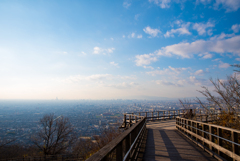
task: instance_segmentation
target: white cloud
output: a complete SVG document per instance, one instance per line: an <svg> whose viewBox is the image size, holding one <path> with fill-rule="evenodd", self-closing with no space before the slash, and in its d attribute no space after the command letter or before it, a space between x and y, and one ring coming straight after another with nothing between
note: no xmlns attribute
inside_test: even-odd
<svg viewBox="0 0 240 161"><path fill-rule="evenodd" d="M200 86L204 85L206 86L210 86L212 85L210 81L206 79L198 78L195 77L195 76L191 76L186 79L178 79L169 81L167 80L159 80L153 81L157 84L168 86L172 86L181 87L189 85L195 85Z"/></svg>
<svg viewBox="0 0 240 161"><path fill-rule="evenodd" d="M112 52L116 49L114 48L108 48L107 51L109 53L114 53Z"/></svg>
<svg viewBox="0 0 240 161"><path fill-rule="evenodd" d="M189 69L187 68L174 68L170 66L169 65L169 69L170 69L176 73L177 74L178 74L183 71Z"/></svg>
<svg viewBox="0 0 240 161"><path fill-rule="evenodd" d="M161 7L162 8L169 8L170 6L171 0L149 0L150 4L152 2Z"/></svg>
<svg viewBox="0 0 240 161"><path fill-rule="evenodd" d="M87 76L79 75L71 76L63 80L63 82L74 82L85 81L83 80L88 81L93 81L105 79L112 79L113 76L110 74L96 74L94 75Z"/></svg>
<svg viewBox="0 0 240 161"><path fill-rule="evenodd" d="M211 2L211 0L196 0L197 5L199 2L200 2L206 5L207 4Z"/></svg>
<svg viewBox="0 0 240 161"><path fill-rule="evenodd" d="M166 75L171 74L169 75L174 74L169 70L171 69L165 69L161 70L158 70L147 72L146 73L153 76L160 75Z"/></svg>
<svg viewBox="0 0 240 161"><path fill-rule="evenodd" d="M125 38L125 35L121 36L124 38Z"/></svg>
<svg viewBox="0 0 240 161"><path fill-rule="evenodd" d="M94 47L94 52L92 53L97 54L99 54L101 50L102 49L98 47Z"/></svg>
<svg viewBox="0 0 240 161"><path fill-rule="evenodd" d="M226 63L224 63L220 61L220 63L218 67L221 68L226 68L230 67L230 64Z"/></svg>
<svg viewBox="0 0 240 161"><path fill-rule="evenodd" d="M153 70L154 68L151 66L143 66L146 70L148 68Z"/></svg>
<svg viewBox="0 0 240 161"><path fill-rule="evenodd" d="M133 32L129 35L128 34L128 38L142 38L142 35L141 34L137 35L135 34L137 33ZM124 35L124 37L125 37L125 36Z"/></svg>
<svg viewBox="0 0 240 161"><path fill-rule="evenodd" d="M189 68L175 68L170 66L167 68L162 70L158 70L147 72L145 73L152 75L152 76L159 75L177 75L181 73L181 72L186 70Z"/></svg>
<svg viewBox="0 0 240 161"><path fill-rule="evenodd" d="M130 3L126 1L124 2L123 3L123 7L127 9L131 6L131 3Z"/></svg>
<svg viewBox="0 0 240 161"><path fill-rule="evenodd" d="M236 58L235 60L240 61L240 58Z"/></svg>
<svg viewBox="0 0 240 161"><path fill-rule="evenodd" d="M140 66L147 65L153 62L157 61L157 57L153 54L144 54L142 55L138 55L134 56L136 57L136 60L135 61L137 66Z"/></svg>
<svg viewBox="0 0 240 161"><path fill-rule="evenodd" d="M115 63L114 61L109 63L114 66L119 67L118 64L119 63Z"/></svg>
<svg viewBox="0 0 240 161"><path fill-rule="evenodd" d="M135 33L133 31L129 36L128 34L128 38L134 38L135 37Z"/></svg>
<svg viewBox="0 0 240 161"><path fill-rule="evenodd" d="M208 54L205 55L201 58L208 59L212 58L213 55L208 53Z"/></svg>
<svg viewBox="0 0 240 161"><path fill-rule="evenodd" d="M135 37L135 33L132 33L131 36L133 39Z"/></svg>
<svg viewBox="0 0 240 161"><path fill-rule="evenodd" d="M225 9L226 9L226 12L237 11L240 7L240 1L238 0L216 0L216 1L214 5L214 9L218 9L219 7L220 6Z"/></svg>
<svg viewBox="0 0 240 161"><path fill-rule="evenodd" d="M240 28L240 24L234 24L236 25L232 25L231 29L236 33L239 32Z"/></svg>
<svg viewBox="0 0 240 161"><path fill-rule="evenodd" d="M111 38L109 38L113 41L115 39Z"/></svg>
<svg viewBox="0 0 240 161"><path fill-rule="evenodd" d="M207 52L206 53L200 54L197 56L202 56L203 59L209 59L213 57L213 55Z"/></svg>
<svg viewBox="0 0 240 161"><path fill-rule="evenodd" d="M183 85L177 82L172 82L164 80L157 80L155 81L156 83L157 84L169 86L171 86L182 87Z"/></svg>
<svg viewBox="0 0 240 161"><path fill-rule="evenodd" d="M216 40L223 40L223 39L235 36L234 32L233 34L228 34L222 33L219 35L217 35L210 38L210 40L213 40L211 41Z"/></svg>
<svg viewBox="0 0 240 161"><path fill-rule="evenodd" d="M201 23L196 23L193 25L193 29L197 30L198 34L200 35L204 35L206 33L206 29L209 28L213 27L216 25L214 24L213 23L209 21L210 22L205 23L207 24ZM208 35L212 35L212 30L210 30L212 29L208 30Z"/></svg>
<svg viewBox="0 0 240 161"><path fill-rule="evenodd" d="M189 22L185 24L180 25L181 21L180 22L179 20L175 22L180 26L182 27L175 29L171 29L171 30L166 32L166 34L164 34L164 37L174 37L174 34L178 33L178 34L182 35L186 34L187 35L191 35L191 34L188 29L188 28L190 24Z"/></svg>
<svg viewBox="0 0 240 161"><path fill-rule="evenodd" d="M107 81L117 80L121 80L119 79L126 80L135 80L138 78L134 75L130 76L126 76L116 75L115 76L110 74L95 74L87 76L85 75L78 75L70 76L64 79L53 79L61 82L71 83L76 82L85 81L90 82L88 81L96 82L109 80Z"/></svg>
<svg viewBox="0 0 240 161"><path fill-rule="evenodd" d="M201 69L199 70L198 70L193 74L197 75L201 75L205 72Z"/></svg>
<svg viewBox="0 0 240 161"><path fill-rule="evenodd" d="M215 2L211 8L215 9L216 10L223 8L227 10L225 11L228 12L237 11L240 7L240 1L238 0L214 0ZM185 1L187 0L149 0L150 4L152 2L157 5L161 7L162 8L170 8L170 4L173 2L177 3L181 3L181 9L183 9L184 8L183 3L187 2ZM196 4L203 3L201 4L207 5L211 4L212 0L196 0Z"/></svg>
<svg viewBox="0 0 240 161"><path fill-rule="evenodd" d="M240 56L240 45L239 47L240 41L240 36L234 36L232 37L227 39L219 40L206 40L208 41L202 40L198 40L191 43L187 43L183 42L178 44L171 45L164 47L163 47L159 50L155 52L157 56L158 55L165 56L170 56L174 55L179 56L183 58L190 58L195 54L199 54L209 52L213 52L221 54L226 53L231 53Z"/></svg>
<svg viewBox="0 0 240 161"><path fill-rule="evenodd" d="M152 29L152 28L148 26L142 30L144 31L144 32L152 36L153 37L155 37L159 34L157 33L161 33L161 31L157 29Z"/></svg>
<svg viewBox="0 0 240 161"><path fill-rule="evenodd" d="M136 75L133 75L129 76L117 76L117 78L120 78L124 80L136 80L137 79Z"/></svg>
<svg viewBox="0 0 240 161"><path fill-rule="evenodd" d="M137 55L135 61L137 66L149 65L150 64L157 61L160 56L169 56L167 57L177 56L183 58L191 58L195 55L202 56L203 59L208 59L213 57L213 55L209 53L223 54L225 53L240 56L240 45L239 47L240 41L240 35L236 36L235 36L228 38L223 39L219 39L216 37L212 38L208 40L198 40L190 43L186 42L182 42L177 44L170 45L157 50L153 53L141 55ZM220 67L226 67L226 63L225 65L220 65ZM156 71L157 73L160 71Z"/></svg>
<svg viewBox="0 0 240 161"><path fill-rule="evenodd" d="M82 51L80 55L79 53L78 56L86 56L87 54L86 53Z"/></svg>
<svg viewBox="0 0 240 161"><path fill-rule="evenodd" d="M133 82L128 83L126 82L122 82L124 83L114 84L106 85L107 87L111 87L119 89L128 89L138 85L137 83Z"/></svg>
<svg viewBox="0 0 240 161"><path fill-rule="evenodd" d="M116 49L115 48L111 48L103 49L99 47L94 47L93 52L93 54L104 54L105 56L106 53L111 54L109 53L114 53L112 52Z"/></svg>
<svg viewBox="0 0 240 161"><path fill-rule="evenodd" d="M213 0L216 2L213 4L213 8L216 10L220 9L218 8L222 8L226 9L226 12L237 11L240 7L240 1L238 0ZM205 5L206 5L210 4L212 0L196 0L196 4L201 3Z"/></svg>
<svg viewBox="0 0 240 161"><path fill-rule="evenodd" d="M198 86L204 86L202 85L207 86L212 86L212 82L211 84L210 80L202 78L196 78L195 76L191 76L189 77L190 83L191 83Z"/></svg>
<svg viewBox="0 0 240 161"><path fill-rule="evenodd" d="M139 20L138 19L140 15L141 14L136 14L134 17L135 20Z"/></svg>

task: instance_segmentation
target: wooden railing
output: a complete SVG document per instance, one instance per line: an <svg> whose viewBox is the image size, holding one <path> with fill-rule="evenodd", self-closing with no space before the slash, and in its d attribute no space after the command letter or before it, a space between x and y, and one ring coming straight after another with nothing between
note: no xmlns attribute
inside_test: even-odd
<svg viewBox="0 0 240 161"><path fill-rule="evenodd" d="M118 137L105 146L97 152L87 159L87 161L100 161L111 160L122 161L122 160L126 161L130 160L134 160L137 158L139 150L141 146L143 138L145 133L146 127L146 117L133 115L134 118L135 116L135 124L131 124L131 127L129 128L125 131Z"/></svg>
<svg viewBox="0 0 240 161"><path fill-rule="evenodd" d="M168 119L175 118L177 116L181 116L187 111L185 110L162 110L160 111L144 112L127 113L124 114L124 117L122 127L124 128L129 127L136 122L136 118L140 116L145 116L146 120L149 121L163 120Z"/></svg>
<svg viewBox="0 0 240 161"><path fill-rule="evenodd" d="M187 112L186 108L181 110L171 110L165 111L167 110L148 112L126 113L124 116L123 123L121 127L126 129L121 135L112 141L97 152L87 159L87 161L91 161L112 160L121 161L136 160L136 159L138 155L139 147L141 147L142 142L146 129L146 122L149 121L162 120L175 118L178 116L182 116ZM201 118L202 120L202 114L201 110L193 110L194 115L198 114Z"/></svg>
<svg viewBox="0 0 240 161"><path fill-rule="evenodd" d="M174 119L178 116L183 117L185 113L186 114L189 109L181 109L177 110L165 110L146 112L139 112L129 113L125 113L124 116L123 122L121 126L123 128L127 128L129 127L136 122L136 118L138 118L138 116L145 116L147 121L154 121L170 119ZM214 112L210 111L213 113L211 114L212 115L206 114L206 111L201 109L193 109L194 119L201 120L199 121L207 122L213 120L213 118L214 114L216 117L216 113L215 115Z"/></svg>
<svg viewBox="0 0 240 161"><path fill-rule="evenodd" d="M239 145L240 137L240 131L238 130L211 124L188 119L177 117L176 120L176 128L186 136L201 147L217 158L221 160L224 158L227 160L240 160L240 143Z"/></svg>

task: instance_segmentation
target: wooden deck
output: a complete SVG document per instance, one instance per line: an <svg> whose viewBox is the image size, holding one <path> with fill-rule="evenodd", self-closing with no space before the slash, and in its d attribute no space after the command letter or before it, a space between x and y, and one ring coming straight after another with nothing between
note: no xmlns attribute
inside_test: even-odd
<svg viewBox="0 0 240 161"><path fill-rule="evenodd" d="M215 161L216 159L212 157L206 152L204 151L193 143L180 134L176 129L176 127L175 120L166 120L168 121L163 121L149 122L147 125L148 132L147 139L146 147L144 155L144 160L147 161L159 160L170 161L177 161L181 160L188 161L203 161L207 160L211 161Z"/></svg>

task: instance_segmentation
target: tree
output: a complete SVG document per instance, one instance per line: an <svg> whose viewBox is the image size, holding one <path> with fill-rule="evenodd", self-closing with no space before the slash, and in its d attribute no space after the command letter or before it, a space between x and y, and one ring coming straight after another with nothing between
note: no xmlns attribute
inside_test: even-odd
<svg viewBox="0 0 240 161"><path fill-rule="evenodd" d="M66 151L74 142L76 138L73 131L73 128L68 118L64 118L63 116L55 117L54 114L48 114L50 115L45 115L42 119L41 118L39 123L40 125L40 129L38 133L32 138L33 143L45 154L43 155L53 155L60 154Z"/></svg>
<svg viewBox="0 0 240 161"><path fill-rule="evenodd" d="M239 70L234 70L238 73L235 73L230 76L228 76L226 80L222 80L218 79L215 81L211 78L210 81L214 88L213 92L208 89L207 87L203 86L202 89L204 89L199 91L206 99L206 101L203 101L198 98L195 101L200 104L202 108L203 108L208 112L206 113L210 115L214 114L211 112L217 111L221 111L221 115L219 115L218 120L216 120L215 124L232 128L239 129L240 129L240 120L238 116L239 115L240 99L240 84L238 75L240 72ZM240 68L240 65L234 65L232 66ZM184 107L183 101L180 100L183 106ZM211 109L216 109L213 111L208 108L211 107Z"/></svg>

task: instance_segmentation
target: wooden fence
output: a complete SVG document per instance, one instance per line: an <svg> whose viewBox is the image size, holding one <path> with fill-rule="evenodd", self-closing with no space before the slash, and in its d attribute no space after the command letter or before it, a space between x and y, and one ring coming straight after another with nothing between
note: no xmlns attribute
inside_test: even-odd
<svg viewBox="0 0 240 161"><path fill-rule="evenodd" d="M183 115L189 110L185 109L181 109L179 110L165 110L146 112L141 112L129 113L125 113L124 116L123 122L121 126L123 128L127 128L129 127L136 122L136 116L145 116L147 121L156 121L170 119L174 119L178 116L181 117L185 116ZM207 113L208 111L207 111L200 109L193 109L194 118L193 119L205 122L210 122L215 119L216 119L217 114L216 111L211 111L210 110L211 114Z"/></svg>
<svg viewBox="0 0 240 161"><path fill-rule="evenodd" d="M211 124L188 119L177 117L176 120L176 128L186 136L190 139L208 152L212 155L213 155L220 160L224 158L227 160L240 160L240 143L239 145L240 137L240 131L238 130Z"/></svg>
<svg viewBox="0 0 240 161"><path fill-rule="evenodd" d="M146 128L146 117L142 116L131 115L131 117L134 117L135 123L130 125L131 127L129 128L125 131L119 136L101 149L97 152L87 159L87 161L100 161L113 160L120 161L125 160L123 161L135 160L137 157L142 143Z"/></svg>
<svg viewBox="0 0 240 161"><path fill-rule="evenodd" d="M123 125L122 123L122 128L131 127L131 125L135 123L136 121L137 116L144 116L146 119L146 121L151 121L162 120L174 118L177 116L179 116L183 115L186 111L187 110L162 110L160 111L144 112L127 113L124 114Z"/></svg>

